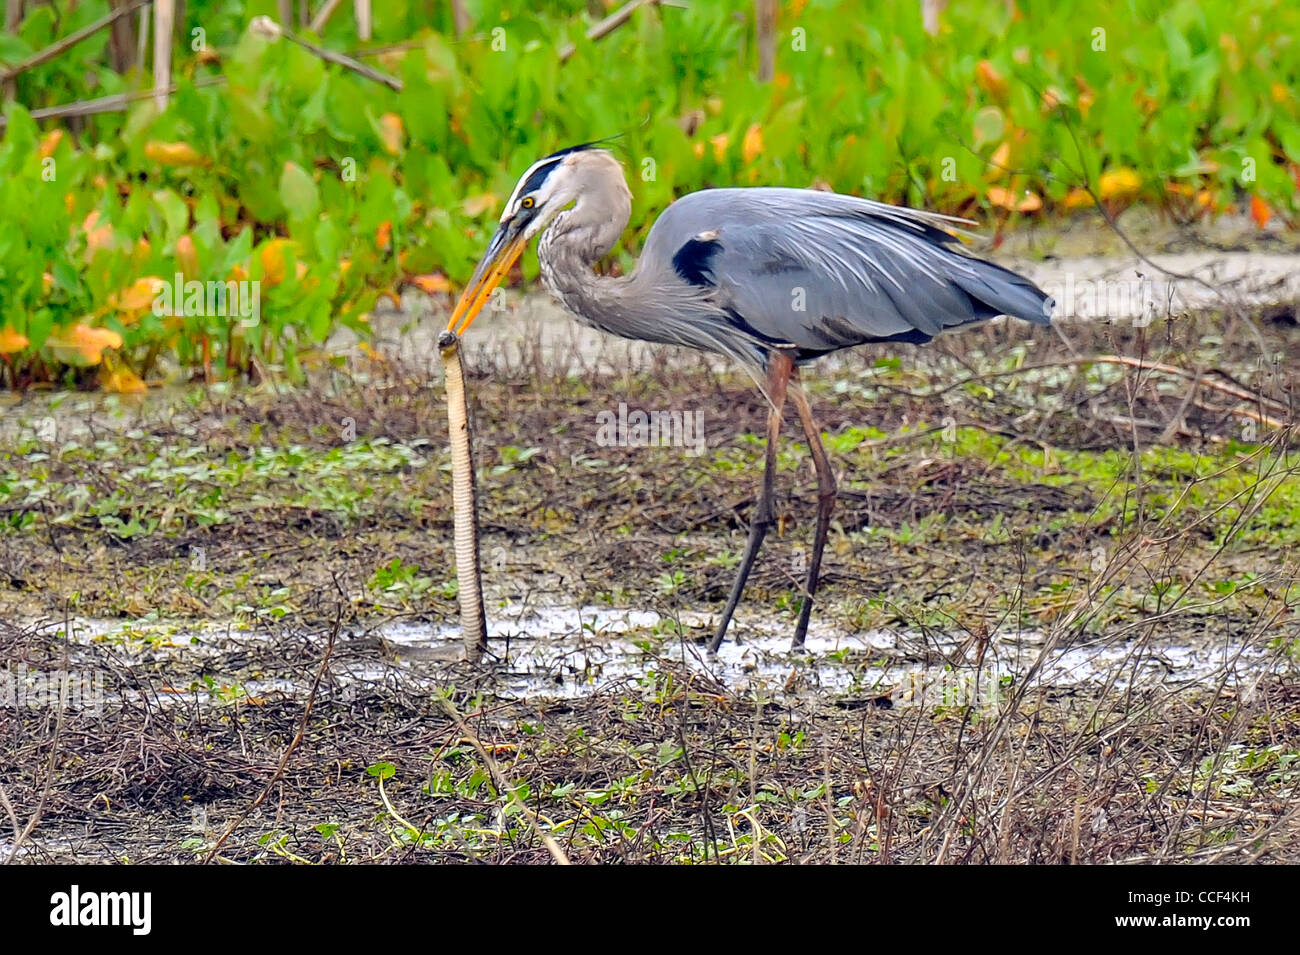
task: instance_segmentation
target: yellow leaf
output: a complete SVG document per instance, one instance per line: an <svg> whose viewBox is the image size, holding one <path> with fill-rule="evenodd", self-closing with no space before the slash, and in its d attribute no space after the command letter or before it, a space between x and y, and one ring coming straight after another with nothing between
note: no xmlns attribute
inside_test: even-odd
<svg viewBox="0 0 1300 955"><path fill-rule="evenodd" d="M182 235L176 242L176 258L183 274L188 278L193 278L197 276L199 271L199 266L197 250L192 237L188 235Z"/></svg>
<svg viewBox="0 0 1300 955"><path fill-rule="evenodd" d="M52 130L43 137L40 143L39 150L39 154L42 159L50 158L56 150L62 138L63 134L62 128L57 128Z"/></svg>
<svg viewBox="0 0 1300 955"><path fill-rule="evenodd" d="M1140 176L1133 169L1126 167L1121 167L1117 169L1107 171L1100 176L1098 194L1102 200L1119 199L1130 199L1135 197L1140 190L1142 183Z"/></svg>
<svg viewBox="0 0 1300 955"><path fill-rule="evenodd" d="M990 186L986 194L991 204L1002 209L1022 213L1032 213L1041 210L1043 204L1040 196L1026 189L1018 195L1014 190L998 186Z"/></svg>
<svg viewBox="0 0 1300 955"><path fill-rule="evenodd" d="M14 354L23 350L29 345L29 338L6 326L0 328L0 355Z"/></svg>
<svg viewBox="0 0 1300 955"><path fill-rule="evenodd" d="M275 238L267 242L260 251L260 258L263 270L263 281L270 286L283 282L287 275L286 251L296 252L297 247L295 241L285 238Z"/></svg>
<svg viewBox="0 0 1300 955"><path fill-rule="evenodd" d="M69 328L56 331L46 341L47 346L51 348L57 358L65 363L83 366L91 366L99 364L105 349L119 349L122 344L121 335L109 329L93 328L81 322Z"/></svg>
<svg viewBox="0 0 1300 955"><path fill-rule="evenodd" d="M998 100L1004 99L1008 90L1007 82L996 69L989 60L983 59L977 64L976 73L977 84L994 98Z"/></svg>
<svg viewBox="0 0 1300 955"><path fill-rule="evenodd" d="M147 158L163 165L178 166L203 164L207 161L189 144L184 142L170 142L149 141L145 147L145 154Z"/></svg>
<svg viewBox="0 0 1300 955"><path fill-rule="evenodd" d="M1266 227L1272 216L1272 213L1268 205L1263 199L1258 196L1252 196L1250 204L1250 216L1257 226L1262 229Z"/></svg>
<svg viewBox="0 0 1300 955"><path fill-rule="evenodd" d="M1040 211L1043 206L1043 201L1037 194L1027 189L1015 208L1017 211L1023 214L1028 214Z"/></svg>
<svg viewBox="0 0 1300 955"><path fill-rule="evenodd" d="M404 138L403 125L400 116L390 112L382 115L379 121L383 146L390 155L397 155L401 150Z"/></svg>
<svg viewBox="0 0 1300 955"><path fill-rule="evenodd" d="M760 125L756 123L749 126L744 136L742 147L742 157L746 163L750 163L762 153L764 147L762 134Z"/></svg>
<svg viewBox="0 0 1300 955"><path fill-rule="evenodd" d="M1017 200L1012 190L999 186L990 186L987 191L987 196L990 203L995 206L1010 211L1015 211L1017 204Z"/></svg>
<svg viewBox="0 0 1300 955"><path fill-rule="evenodd" d="M96 209L87 215L82 227L86 235L86 258L89 262L99 250L109 248L112 244L114 235L111 223L97 224L101 214Z"/></svg>
<svg viewBox="0 0 1300 955"><path fill-rule="evenodd" d="M709 138L713 148L715 161L720 163L724 161L729 143L729 137L725 132Z"/></svg>
<svg viewBox="0 0 1300 955"><path fill-rule="evenodd" d="M452 289L451 284L446 276L440 273L431 274L411 277L410 282L425 293L430 295L450 293Z"/></svg>
<svg viewBox="0 0 1300 955"><path fill-rule="evenodd" d="M1080 74L1075 74L1074 79L1076 85L1080 92L1077 101L1078 108L1083 116L1087 117L1091 107L1095 101L1095 94L1092 88L1085 78Z"/></svg>
<svg viewBox="0 0 1300 955"><path fill-rule="evenodd" d="M111 247L113 243L113 230L111 224L106 224L87 233L87 242L86 257L89 262L99 250Z"/></svg>
<svg viewBox="0 0 1300 955"><path fill-rule="evenodd" d="M151 309L159 288L166 283L159 276L146 276L138 279L121 292L109 294L107 304L114 309L136 317Z"/></svg>
<svg viewBox="0 0 1300 955"><path fill-rule="evenodd" d="M1065 208L1071 210L1093 207L1094 203L1092 196L1085 190L1081 188L1074 188L1068 192L1063 202Z"/></svg>
<svg viewBox="0 0 1300 955"><path fill-rule="evenodd" d="M139 394L147 392L147 385L128 367L106 360L104 364L105 368L99 377L101 387L107 392L123 394Z"/></svg>
<svg viewBox="0 0 1300 955"><path fill-rule="evenodd" d="M1011 152L1010 140L1005 140L994 152L989 161L990 168L987 174L988 178L995 179L1009 171Z"/></svg>

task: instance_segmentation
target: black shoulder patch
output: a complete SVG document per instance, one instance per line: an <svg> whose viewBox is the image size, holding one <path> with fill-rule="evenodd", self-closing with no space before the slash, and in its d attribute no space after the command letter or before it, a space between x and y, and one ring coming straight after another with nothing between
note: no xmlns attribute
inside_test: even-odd
<svg viewBox="0 0 1300 955"><path fill-rule="evenodd" d="M710 286L715 284L715 278L711 269L711 259L721 248L721 244L716 238L708 239L692 238L683 244L674 255L672 262L675 270L683 280L698 286Z"/></svg>

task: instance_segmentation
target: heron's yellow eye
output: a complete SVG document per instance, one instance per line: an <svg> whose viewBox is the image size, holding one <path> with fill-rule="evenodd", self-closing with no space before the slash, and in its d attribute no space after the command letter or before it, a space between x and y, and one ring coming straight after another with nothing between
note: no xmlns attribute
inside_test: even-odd
<svg viewBox="0 0 1300 955"><path fill-rule="evenodd" d="M522 208L529 209L533 208L535 204L535 200L531 197L525 197L521 202Z"/></svg>

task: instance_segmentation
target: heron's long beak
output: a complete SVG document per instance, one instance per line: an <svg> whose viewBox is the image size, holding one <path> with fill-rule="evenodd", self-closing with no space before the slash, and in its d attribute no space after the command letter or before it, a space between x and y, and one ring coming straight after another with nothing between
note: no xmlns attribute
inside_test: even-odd
<svg viewBox="0 0 1300 955"><path fill-rule="evenodd" d="M512 220L499 228L452 313L447 328L458 335L463 335L522 253L527 243L526 233Z"/></svg>

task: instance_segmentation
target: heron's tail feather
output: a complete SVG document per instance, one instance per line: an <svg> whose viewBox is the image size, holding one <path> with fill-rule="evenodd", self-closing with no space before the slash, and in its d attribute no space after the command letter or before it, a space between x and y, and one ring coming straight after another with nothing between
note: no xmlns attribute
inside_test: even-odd
<svg viewBox="0 0 1300 955"><path fill-rule="evenodd" d="M967 256L964 260L975 269L973 276L962 270L953 274L953 280L971 298L979 320L1004 314L1037 324L1050 324L1054 300L1027 278L993 263Z"/></svg>

